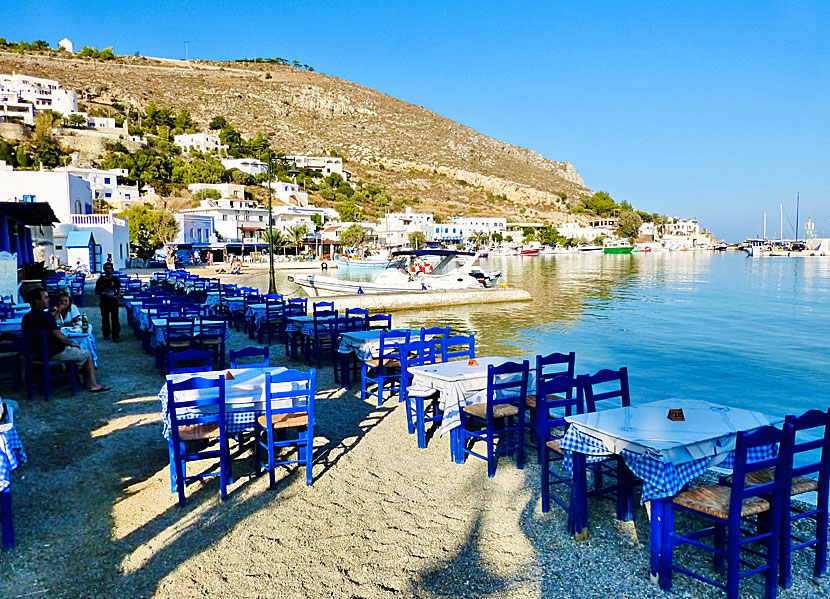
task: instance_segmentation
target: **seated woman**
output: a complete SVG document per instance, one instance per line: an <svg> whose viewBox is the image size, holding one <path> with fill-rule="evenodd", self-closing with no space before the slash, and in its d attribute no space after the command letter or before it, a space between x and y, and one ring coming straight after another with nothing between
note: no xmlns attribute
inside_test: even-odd
<svg viewBox="0 0 830 599"><path fill-rule="evenodd" d="M57 303L53 310L53 314L58 325L62 327L67 326L73 326L81 323L81 314L79 310L73 303L71 297L67 292L64 291L59 293Z"/></svg>
<svg viewBox="0 0 830 599"><path fill-rule="evenodd" d="M234 262L230 271L230 274L241 274L241 263L239 262Z"/></svg>

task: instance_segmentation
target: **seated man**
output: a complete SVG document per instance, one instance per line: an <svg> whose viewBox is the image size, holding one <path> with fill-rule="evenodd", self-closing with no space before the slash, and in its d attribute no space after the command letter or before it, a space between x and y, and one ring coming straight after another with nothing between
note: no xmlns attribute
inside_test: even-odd
<svg viewBox="0 0 830 599"><path fill-rule="evenodd" d="M21 328L25 331L47 331L46 337L48 350L50 358L59 361L65 360L74 362L88 377L91 392L107 392L110 388L100 384L96 378L95 369L90 352L81 349L79 345L67 337L61 332L53 315L48 311L49 305L49 297L45 290L37 288L30 291L27 298L32 310L23 316Z"/></svg>

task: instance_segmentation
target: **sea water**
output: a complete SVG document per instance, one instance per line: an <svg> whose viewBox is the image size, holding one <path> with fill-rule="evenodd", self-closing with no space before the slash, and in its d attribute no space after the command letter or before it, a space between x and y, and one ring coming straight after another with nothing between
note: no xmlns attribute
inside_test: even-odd
<svg viewBox="0 0 830 599"><path fill-rule="evenodd" d="M500 269L508 285L527 289L534 297L532 302L461 306L394 313L394 326L450 326L459 333L475 333L478 355L533 356L538 353L576 352L576 373L592 373L604 368L628 367L632 399L636 403L668 398L692 398L757 410L776 416L830 407L830 348L830 258L751 258L740 252L665 252L624 255L593 254L490 258L481 262L485 269ZM298 290L281 275L278 279L279 291L291 293ZM354 278L346 269L328 272L340 277ZM372 274L360 273L362 279Z"/></svg>

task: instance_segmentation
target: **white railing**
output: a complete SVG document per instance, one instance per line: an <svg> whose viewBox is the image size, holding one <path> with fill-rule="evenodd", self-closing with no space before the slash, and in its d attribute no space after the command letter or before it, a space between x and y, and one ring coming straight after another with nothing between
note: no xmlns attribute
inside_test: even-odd
<svg viewBox="0 0 830 599"><path fill-rule="evenodd" d="M81 225L112 225L112 217L108 214L77 215L71 215L72 224Z"/></svg>

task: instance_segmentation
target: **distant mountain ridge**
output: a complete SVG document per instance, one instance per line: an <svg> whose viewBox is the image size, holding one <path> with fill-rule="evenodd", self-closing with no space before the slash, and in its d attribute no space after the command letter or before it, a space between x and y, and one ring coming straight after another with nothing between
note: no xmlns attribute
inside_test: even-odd
<svg viewBox="0 0 830 599"><path fill-rule="evenodd" d="M224 115L241 133L253 134L260 130L271 138L272 147L294 154L320 155L336 150L348 159L346 168L362 179L381 183L392 196L419 197L418 209L450 214L506 216L515 220L542 220L563 221L570 203L591 193L571 163L549 160L535 152L487 136L426 109L343 79L281 65L123 57L108 62L43 55L0 52L0 72L18 72L58 80L63 86L77 90L85 100L114 100L141 109L151 102L177 109L185 107L203 128L215 115Z"/></svg>

